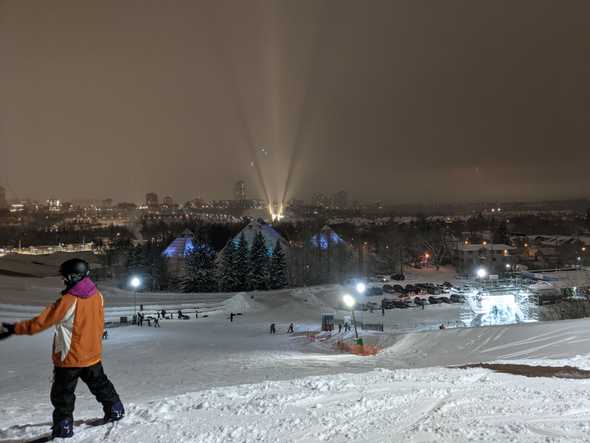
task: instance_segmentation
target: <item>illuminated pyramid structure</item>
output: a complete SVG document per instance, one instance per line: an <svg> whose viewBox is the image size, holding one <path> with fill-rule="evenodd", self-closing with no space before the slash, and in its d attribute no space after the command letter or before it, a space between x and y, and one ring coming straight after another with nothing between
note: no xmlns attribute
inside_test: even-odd
<svg viewBox="0 0 590 443"><path fill-rule="evenodd" d="M164 257L171 258L183 258L189 255L194 249L194 234L187 228L181 235L171 242L169 246L162 253Z"/></svg>
<svg viewBox="0 0 590 443"><path fill-rule="evenodd" d="M312 246L325 250L330 247L342 245L344 246L348 246L346 242L329 226L325 225L320 231L319 233L311 237L310 241L311 241Z"/></svg>
<svg viewBox="0 0 590 443"><path fill-rule="evenodd" d="M169 272L174 275L181 275L183 272L186 257L198 248L209 248L209 246L205 244L196 244L194 238L194 234L187 228L182 234L170 243L162 253L162 254L167 260L167 267Z"/></svg>
<svg viewBox="0 0 590 443"><path fill-rule="evenodd" d="M252 246L257 232L261 232L264 239L268 255L271 255L274 248L277 242L280 242L282 248L285 253L288 252L289 246L288 242L272 227L272 225L265 222L261 219L253 220L245 227L231 240L237 247L239 243L242 234L243 234L249 250Z"/></svg>

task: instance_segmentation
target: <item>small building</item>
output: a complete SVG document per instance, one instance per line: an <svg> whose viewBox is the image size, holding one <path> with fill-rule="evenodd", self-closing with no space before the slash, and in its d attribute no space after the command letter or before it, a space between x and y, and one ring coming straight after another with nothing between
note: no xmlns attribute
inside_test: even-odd
<svg viewBox="0 0 590 443"><path fill-rule="evenodd" d="M485 267L489 274L498 274L503 272L515 265L513 253L517 248L504 244L487 243L485 241L479 244L459 243L452 249L451 254L452 262L458 271L463 273L472 274L480 267Z"/></svg>

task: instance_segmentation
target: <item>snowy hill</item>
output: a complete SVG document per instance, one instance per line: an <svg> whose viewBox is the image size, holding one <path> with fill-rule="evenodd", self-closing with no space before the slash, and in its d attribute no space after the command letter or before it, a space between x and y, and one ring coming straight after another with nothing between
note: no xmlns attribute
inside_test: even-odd
<svg viewBox="0 0 590 443"><path fill-rule="evenodd" d="M110 338L104 342L104 367L127 405L128 416L118 424L92 428L83 421L99 416L100 408L82 382L77 391L75 442L113 441L176 442L311 442L320 441L397 442L590 441L590 379L529 378L479 368L459 369L453 367L474 363L501 361L528 365L536 364L590 368L590 319L470 329L460 329L402 334L362 332L385 348L379 355L367 358L337 352L334 346L339 337L310 341L304 331L318 329L321 312L333 309L338 316L346 313L335 308L342 289L337 285L257 294L204 294L204 303L215 303L219 308L206 318L162 320L160 329L130 326L110 329ZM12 337L0 344L0 441L34 437L48 430L51 411L48 395L51 378L50 350L52 333L48 331L34 337ZM453 316L452 306L435 305L423 310L389 310L384 320L390 324ZM5 304L15 283L3 280L1 318L9 317L17 311L33 313L36 307ZM51 285L37 282L40 287L22 286L21 296L41 298L50 294ZM195 303L194 294L163 295L145 294L147 301L181 303L186 296ZM117 305L106 309L127 309L133 294L113 291L108 299ZM278 335L268 334L269 323L277 323ZM288 323L294 322L296 334L286 334ZM230 323L228 313L241 313Z"/></svg>

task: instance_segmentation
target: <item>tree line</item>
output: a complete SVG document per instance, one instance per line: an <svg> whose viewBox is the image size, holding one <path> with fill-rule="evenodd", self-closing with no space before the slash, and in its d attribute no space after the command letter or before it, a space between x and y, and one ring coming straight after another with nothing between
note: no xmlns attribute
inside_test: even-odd
<svg viewBox="0 0 590 443"><path fill-rule="evenodd" d="M230 292L257 290L279 289L287 287L289 283L286 257L280 241L277 241L272 251L268 250L264 237L261 232L257 232L250 247L242 233L237 241L230 240L218 256L213 249L205 245L197 245L187 258L184 271L184 276L181 286L182 292L213 292L217 291Z"/></svg>
<svg viewBox="0 0 590 443"><path fill-rule="evenodd" d="M233 292L255 290L282 289L289 285L287 258L280 241L277 241L271 252L267 247L262 233L257 232L250 248L243 234L236 241L232 240L218 253L211 246L196 241L192 250L184 257L181 272L173 274L168 267L168 259L162 254L170 241L147 242L136 246L126 244L105 251L103 258L104 269L112 269L118 268L119 272L112 272L103 278L115 278L122 275L121 286L125 286L130 275L139 275L142 279L142 289L154 291L197 292Z"/></svg>

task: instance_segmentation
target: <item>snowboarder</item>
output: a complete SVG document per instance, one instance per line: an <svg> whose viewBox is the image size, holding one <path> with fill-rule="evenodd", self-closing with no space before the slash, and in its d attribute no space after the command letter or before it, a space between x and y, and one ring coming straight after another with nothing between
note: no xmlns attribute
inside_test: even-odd
<svg viewBox="0 0 590 443"><path fill-rule="evenodd" d="M230 314L230 322L233 322L233 319L235 315L232 311Z"/></svg>
<svg viewBox="0 0 590 443"><path fill-rule="evenodd" d="M195 318L198 319L198 314L199 314L197 310L195 312Z"/></svg>
<svg viewBox="0 0 590 443"><path fill-rule="evenodd" d="M153 318L154 326L155 327L160 328L159 318Z"/></svg>
<svg viewBox="0 0 590 443"><path fill-rule="evenodd" d="M290 333L294 333L294 324L291 322L288 328L288 331L286 332Z"/></svg>
<svg viewBox="0 0 590 443"><path fill-rule="evenodd" d="M142 313L138 313L138 326L142 327L143 325L143 323L144 317Z"/></svg>
<svg viewBox="0 0 590 443"><path fill-rule="evenodd" d="M53 345L54 374L50 397L54 408L53 415L52 438L68 438L73 436L75 391L78 378L85 382L98 401L102 404L104 413L104 422L121 420L125 413L124 407L113 385L104 372L101 360L102 343L101 339L104 329L104 298L89 277L89 264L80 259L71 259L61 264L60 273L64 277L65 288L56 302L50 305L35 318L15 323L1 323L5 331L0 338L6 338L11 335L34 335L54 325L56 328Z"/></svg>
<svg viewBox="0 0 590 443"><path fill-rule="evenodd" d="M276 328L275 323L271 323L270 328L270 334L276 334Z"/></svg>

